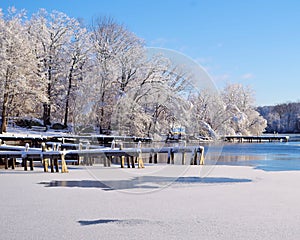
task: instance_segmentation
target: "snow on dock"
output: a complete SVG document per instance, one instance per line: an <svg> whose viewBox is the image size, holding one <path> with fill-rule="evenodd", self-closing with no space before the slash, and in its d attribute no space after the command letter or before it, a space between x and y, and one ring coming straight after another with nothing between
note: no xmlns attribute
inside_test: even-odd
<svg viewBox="0 0 300 240"><path fill-rule="evenodd" d="M4 159L5 167L7 170L10 164L13 170L16 164L16 159L22 159L22 165L26 172L28 168L26 163L30 162L30 170L33 170L34 166L34 161L42 162L44 167L44 171L48 172L48 166L50 166L52 172L59 171L59 162L61 162L62 168L62 172L67 172L66 162L72 162L76 164L93 165L94 159L101 159L105 167L110 167L113 160L118 158L123 169L126 161L128 167L135 168L135 162L137 162L140 169L144 167L143 157L142 154L147 154L150 163L157 164L158 154L168 154L167 160L167 164L174 164L175 154L181 154L181 161L182 165L186 165L186 153L190 153L192 157L188 163L192 165L204 165L204 147L200 146L188 147L173 147L151 148L123 148L121 143L120 148L95 148L91 149L86 145L84 150L81 144L78 144L79 148L75 150L73 149L70 150L62 149L60 145L53 145L52 149L48 150L45 143L42 144L42 148L38 149L36 148L30 149L28 142L25 147L2 145L0 147L0 158ZM71 144L72 149L74 146L76 144Z"/></svg>

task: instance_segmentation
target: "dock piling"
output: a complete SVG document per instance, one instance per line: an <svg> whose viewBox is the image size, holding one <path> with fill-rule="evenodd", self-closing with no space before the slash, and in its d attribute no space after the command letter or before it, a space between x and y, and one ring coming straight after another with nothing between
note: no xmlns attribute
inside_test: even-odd
<svg viewBox="0 0 300 240"><path fill-rule="evenodd" d="M44 172L48 172L48 159L43 156L45 155L41 154L43 166L44 168ZM42 152L46 152L47 150L46 145L44 142L41 144L42 150Z"/></svg>
<svg viewBox="0 0 300 240"><path fill-rule="evenodd" d="M205 163L205 161L204 158L205 160L204 155L204 147L202 146L199 147L200 151L200 165L204 165Z"/></svg>
<svg viewBox="0 0 300 240"><path fill-rule="evenodd" d="M155 152L154 155L154 164L157 164L158 162L158 153Z"/></svg>
<svg viewBox="0 0 300 240"><path fill-rule="evenodd" d="M123 154L121 157L120 155L121 168L124 168L125 162L125 157ZM123 145L124 144L120 143L119 148L121 150L123 150ZM129 166L128 162L127 163Z"/></svg>
<svg viewBox="0 0 300 240"><path fill-rule="evenodd" d="M153 163L153 157L154 149L151 149L150 153L149 154L149 163Z"/></svg>
<svg viewBox="0 0 300 240"><path fill-rule="evenodd" d="M9 168L8 159L6 156L4 159L5 165L5 169L8 169Z"/></svg>
<svg viewBox="0 0 300 240"><path fill-rule="evenodd" d="M64 173L68 173L68 170L65 159L65 150L66 152L65 148L61 154L61 166L62 164L61 168L62 166L61 172Z"/></svg>
<svg viewBox="0 0 300 240"><path fill-rule="evenodd" d="M182 165L185 165L185 161L186 155L185 151L186 145L186 140L184 143L184 147L182 153Z"/></svg>

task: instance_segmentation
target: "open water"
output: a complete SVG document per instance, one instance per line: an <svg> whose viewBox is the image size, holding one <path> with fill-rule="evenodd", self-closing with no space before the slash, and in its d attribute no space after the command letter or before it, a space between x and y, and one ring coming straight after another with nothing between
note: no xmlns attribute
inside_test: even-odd
<svg viewBox="0 0 300 240"><path fill-rule="evenodd" d="M287 171L300 170L300 142L293 141L291 142L279 142L251 143L226 143L222 145L209 145L205 147L207 151L206 160L207 163L219 165L235 165L252 166L257 169L261 169L267 171Z"/></svg>

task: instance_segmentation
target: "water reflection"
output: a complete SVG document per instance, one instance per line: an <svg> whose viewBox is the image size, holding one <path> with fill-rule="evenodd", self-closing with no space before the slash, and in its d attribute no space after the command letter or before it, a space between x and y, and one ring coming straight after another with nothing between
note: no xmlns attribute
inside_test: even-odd
<svg viewBox="0 0 300 240"><path fill-rule="evenodd" d="M212 153L211 154L207 154L205 158L206 164L217 161L216 162L217 165L225 164L226 165L248 165L252 166L251 161L264 160L266 160L266 156L262 155L231 155L227 154L215 155Z"/></svg>
<svg viewBox="0 0 300 240"><path fill-rule="evenodd" d="M285 171L300 170L300 147L299 143L295 142L289 142L287 143L244 143L226 144L222 146L222 150L221 154L216 154L212 151L205 156L206 164L214 163L218 165L235 165L252 166L258 169L269 171Z"/></svg>
<svg viewBox="0 0 300 240"><path fill-rule="evenodd" d="M296 142L279 142L247 143L198 143L205 147L205 163L212 165L233 165L252 166L258 169L269 171L281 171L300 170L300 143L295 141ZM161 143L154 146L152 142L151 147L173 146L182 146L184 143L177 143L167 144ZM160 163L166 163L167 154L160 154L158 161ZM175 163L181 164L179 155L175 157ZM187 160L191 157L188 153ZM145 147L150 147L150 145L145 145Z"/></svg>

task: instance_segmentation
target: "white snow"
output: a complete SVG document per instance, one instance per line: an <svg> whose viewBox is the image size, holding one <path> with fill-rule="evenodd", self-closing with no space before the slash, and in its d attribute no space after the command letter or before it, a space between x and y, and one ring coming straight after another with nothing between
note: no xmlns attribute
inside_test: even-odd
<svg viewBox="0 0 300 240"><path fill-rule="evenodd" d="M299 202L300 172L266 172L249 167L219 166L193 166L181 172L172 168L166 169L166 165L150 166L143 169L121 169L117 167L105 168L98 166L87 168L82 167L72 168L68 174L54 173L44 173L40 168L33 172L23 172L20 167L16 170L0 170L0 203L1 211L0 220L1 224L0 239L125 239L297 239L300 235L300 207ZM172 184L174 175L184 173L178 182ZM109 190L104 184L117 187L122 190ZM203 176L202 181L199 175Z"/></svg>

